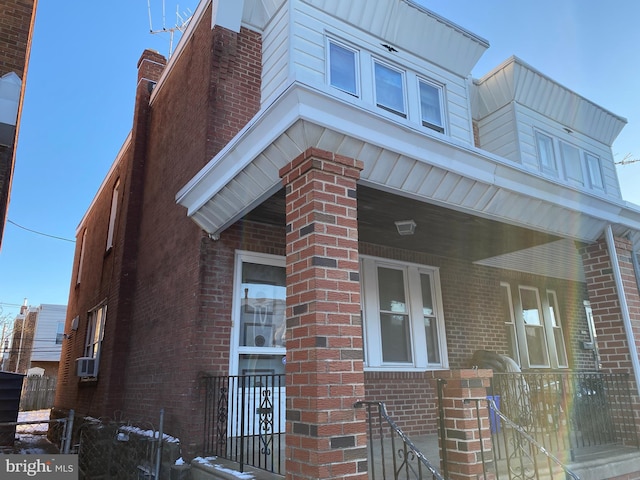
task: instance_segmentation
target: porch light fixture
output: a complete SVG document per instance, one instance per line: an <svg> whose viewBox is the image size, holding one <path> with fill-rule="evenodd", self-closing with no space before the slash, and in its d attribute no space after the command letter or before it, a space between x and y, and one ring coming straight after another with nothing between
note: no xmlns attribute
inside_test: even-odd
<svg viewBox="0 0 640 480"><path fill-rule="evenodd" d="M403 236L408 235L412 235L415 233L415 229L417 225L414 220L404 220L402 221L396 221L395 224L399 235Z"/></svg>

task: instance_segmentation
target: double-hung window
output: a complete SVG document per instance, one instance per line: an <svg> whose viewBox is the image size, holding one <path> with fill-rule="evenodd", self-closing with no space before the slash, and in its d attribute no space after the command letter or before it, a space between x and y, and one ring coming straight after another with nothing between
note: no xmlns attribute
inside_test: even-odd
<svg viewBox="0 0 640 480"><path fill-rule="evenodd" d="M560 149L566 178L581 185L584 185L581 156L579 149L564 142L560 142Z"/></svg>
<svg viewBox="0 0 640 480"><path fill-rule="evenodd" d="M88 317L87 333L86 338L84 352L84 357L94 358L99 363L101 348L104 337L104 331L106 318L107 306L103 305L89 312Z"/></svg>
<svg viewBox="0 0 640 480"><path fill-rule="evenodd" d="M64 329L65 325L64 322L57 322L56 336L55 343L56 345L60 345L63 343L64 335Z"/></svg>
<svg viewBox="0 0 640 480"><path fill-rule="evenodd" d="M551 175L557 176L558 172L557 164L554 149L553 138L536 130L535 136L538 153L540 168L543 172L553 174Z"/></svg>
<svg viewBox="0 0 640 480"><path fill-rule="evenodd" d="M328 47L329 57L328 61L329 69L328 67L329 84L336 88L355 96L359 96L358 87L358 51L347 47L332 40L328 40Z"/></svg>
<svg viewBox="0 0 640 480"><path fill-rule="evenodd" d="M501 298L510 356L524 368L568 368L568 361L561 319L556 292L552 290L544 290L542 296L538 287L520 285L512 292L511 286L507 283L501 283Z"/></svg>
<svg viewBox="0 0 640 480"><path fill-rule="evenodd" d="M378 61L374 61L375 93L376 105L379 107L406 118L405 95L405 76L404 72L382 63Z"/></svg>
<svg viewBox="0 0 640 480"><path fill-rule="evenodd" d="M106 247L107 251L113 247L113 242L118 205L118 200L120 184L120 179L118 179L115 184L112 191L112 198L110 214L107 237Z"/></svg>
<svg viewBox="0 0 640 480"><path fill-rule="evenodd" d="M442 87L423 80L419 80L420 109L422 125L440 133L444 133L443 106L443 91Z"/></svg>
<svg viewBox="0 0 640 480"><path fill-rule="evenodd" d="M445 332L440 291L439 273L436 268L420 265L370 257L362 256L361 263L365 341L365 358L366 366L371 369L385 369L406 370L447 368L447 358Z"/></svg>
<svg viewBox="0 0 640 480"><path fill-rule="evenodd" d="M585 162L588 182L590 187L594 189L603 190L604 188L604 182L601 167L600 159L594 155L585 152Z"/></svg>

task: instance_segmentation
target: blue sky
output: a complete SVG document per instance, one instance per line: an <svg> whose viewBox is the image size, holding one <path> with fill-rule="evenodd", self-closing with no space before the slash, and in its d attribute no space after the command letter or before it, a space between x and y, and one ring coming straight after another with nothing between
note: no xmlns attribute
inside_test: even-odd
<svg viewBox="0 0 640 480"><path fill-rule="evenodd" d="M150 35L149 14L146 0L112 0L108 2L56 2L41 0L38 7L8 220L27 228L74 241L77 227L131 127L138 60L146 47L167 55L169 51L169 34ZM640 31L637 27L640 3L634 0L586 0L539 0L535 2L508 0L419 0L421 4L489 41L491 45L472 73L478 78L514 54L552 78L607 109L630 121L613 145L616 161L628 154L640 159ZM0 258L0 323L4 315L13 319L25 297L30 305L67 303L74 250L74 243L31 233L9 222L6 226ZM640 205L640 167L639 163L618 167L624 199ZM196 10L197 0L166 1L166 27L176 24L176 9L183 15ZM154 30L162 27L162 0L150 0ZM364 8L367 0L338 0L362 2Z"/></svg>

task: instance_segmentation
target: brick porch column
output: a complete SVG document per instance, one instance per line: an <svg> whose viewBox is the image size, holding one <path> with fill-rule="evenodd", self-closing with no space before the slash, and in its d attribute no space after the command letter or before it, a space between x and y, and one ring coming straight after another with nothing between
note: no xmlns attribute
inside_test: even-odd
<svg viewBox="0 0 640 480"><path fill-rule="evenodd" d="M491 448L491 433L487 403L482 400L479 404L479 410L482 439L482 446L478 429L477 409L476 402L472 399L485 399L490 380L493 375L493 371L484 369L466 369L462 370L440 371L433 372L434 379L446 382L442 390L441 406L443 410L446 434L446 440L444 446L440 437L440 457L442 461L441 469L445 470L445 457L448 474L448 479L455 480L477 479L483 477L482 450L484 448L484 458L489 461L492 457ZM487 471L486 479L495 478L493 473Z"/></svg>
<svg viewBox="0 0 640 480"><path fill-rule="evenodd" d="M584 247L581 252L584 269L597 338L602 368L605 372L628 373L630 377L633 407L637 428L640 429L640 401L632 358L640 352L640 298L632 260L633 251L631 243L627 239L615 237L614 241L617 261L621 275L623 292L619 292L615 281L613 264L606 238L600 239L597 243ZM630 343L625 329L620 294L624 297L632 328L634 341Z"/></svg>
<svg viewBox="0 0 640 480"><path fill-rule="evenodd" d="M353 403L364 398L363 345L360 315L360 299L356 205L356 182L363 167L362 162L311 148L279 171L286 189L287 341L286 388L287 404L286 479L367 479L366 464L366 424L363 410L353 408Z"/></svg>

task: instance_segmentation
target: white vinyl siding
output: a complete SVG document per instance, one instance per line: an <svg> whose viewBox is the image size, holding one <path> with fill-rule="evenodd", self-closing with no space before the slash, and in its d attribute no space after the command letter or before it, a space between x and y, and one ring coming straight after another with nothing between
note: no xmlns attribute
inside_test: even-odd
<svg viewBox="0 0 640 480"><path fill-rule="evenodd" d="M615 198L621 198L619 186L611 149L603 144L578 132L567 132L560 124L555 124L545 117L522 106L517 106L518 115L517 120L518 135L520 146L522 163L525 168L578 188L587 190L597 195L604 195ZM539 151L536 142L538 132L553 138L555 156L558 170L557 174L540 169ZM564 167L560 142L576 147L580 150L582 175L582 180L568 180ZM600 170L601 186L598 186L597 177L592 180L587 169L586 153L598 159Z"/></svg>
<svg viewBox="0 0 640 480"><path fill-rule="evenodd" d="M304 2L294 2L295 8L291 13L293 22L291 28L291 81L299 81L346 101L387 116L400 123L410 126L419 126L425 132L436 134L433 129L421 125L420 97L417 79L422 79L442 87L443 126L446 135L469 144L473 143L473 137L466 79L456 75L408 52L402 51L390 53L381 45L384 41L363 31L354 30L353 26L323 12ZM358 97L331 86L329 75L328 52L329 41L334 41L339 44L358 51L360 66L359 72L360 80ZM391 111L384 110L376 105L375 86L373 68L374 60L403 72L404 76L405 102L403 114L406 118Z"/></svg>
<svg viewBox="0 0 640 480"><path fill-rule="evenodd" d="M31 361L59 361L61 352L61 342L58 343L59 335L64 333L64 323L66 315L66 306L61 305L44 304L38 307L37 316L37 321L35 330L31 357Z"/></svg>
<svg viewBox="0 0 640 480"><path fill-rule="evenodd" d="M516 122L514 110L508 106L506 106L478 121L479 142L481 148L490 152L517 163L521 162L517 131L514 127Z"/></svg>
<svg viewBox="0 0 640 480"><path fill-rule="evenodd" d="M288 23L289 19L289 13L287 8L282 8L270 22L268 27L262 34L262 82L261 89L262 105L264 105L285 86L289 77L290 59L290 32Z"/></svg>

